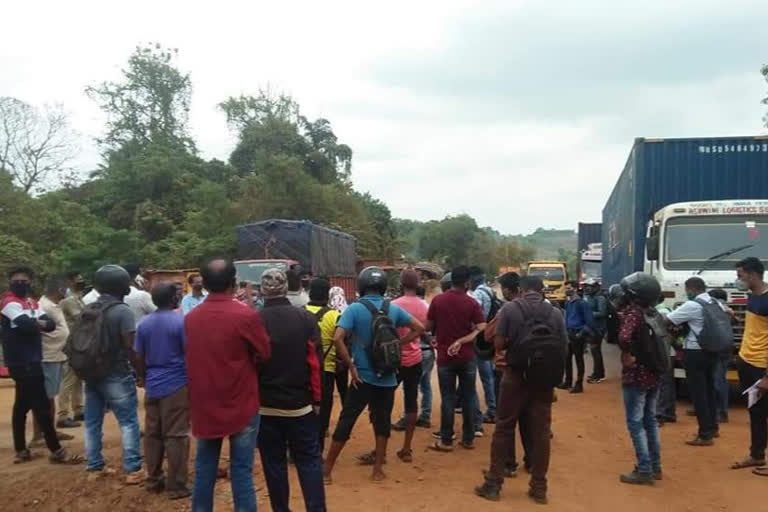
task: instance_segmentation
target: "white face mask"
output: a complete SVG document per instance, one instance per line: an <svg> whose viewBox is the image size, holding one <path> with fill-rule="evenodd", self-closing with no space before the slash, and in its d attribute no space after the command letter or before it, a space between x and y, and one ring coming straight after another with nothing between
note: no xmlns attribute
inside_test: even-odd
<svg viewBox="0 0 768 512"><path fill-rule="evenodd" d="M734 282L735 287L740 291L745 292L749 290L749 286L744 280L738 279Z"/></svg>

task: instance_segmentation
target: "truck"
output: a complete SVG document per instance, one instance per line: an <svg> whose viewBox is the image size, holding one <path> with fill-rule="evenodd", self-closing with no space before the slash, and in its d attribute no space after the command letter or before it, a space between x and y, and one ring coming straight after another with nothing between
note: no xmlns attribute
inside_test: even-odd
<svg viewBox="0 0 768 512"><path fill-rule="evenodd" d="M341 286L349 300L354 300L356 293L357 259L357 239L351 235L304 220L270 219L236 227L237 257L235 263L238 281L259 285L263 272L270 268L279 268L285 270L300 268L302 273L315 277L328 278L332 286Z"/></svg>
<svg viewBox="0 0 768 512"><path fill-rule="evenodd" d="M565 262L559 261L532 261L527 264L527 275L541 278L545 287L545 294L546 298L561 305L565 303L566 298L565 291L565 285L568 279L567 266Z"/></svg>
<svg viewBox="0 0 768 512"><path fill-rule="evenodd" d="M735 330L737 347L741 340L747 295L735 288L735 263L748 256L755 256L764 261L768 259L768 144L768 136L680 139L636 139L625 166L603 210L602 242L603 256L602 272L605 285L617 283L627 274L643 270L658 278L667 307L674 308L686 301L684 283L687 278L698 275L712 288L723 288L728 294L728 305L736 312L739 322ZM682 368L675 368L676 377L685 377ZM729 378L735 378L734 372L729 372Z"/></svg>
<svg viewBox="0 0 768 512"><path fill-rule="evenodd" d="M578 266L576 272L577 279L581 285L588 279L592 278L602 282L602 246L601 242L602 232L602 227L601 223L584 223L580 222L578 225L577 234L578 245L577 249L578 257Z"/></svg>

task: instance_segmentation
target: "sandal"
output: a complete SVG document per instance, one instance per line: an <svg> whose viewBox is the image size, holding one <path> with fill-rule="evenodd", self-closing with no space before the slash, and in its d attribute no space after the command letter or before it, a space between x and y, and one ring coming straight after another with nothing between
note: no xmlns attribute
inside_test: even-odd
<svg viewBox="0 0 768 512"><path fill-rule="evenodd" d="M768 477L768 467L762 466L763 467L758 467L754 469L753 469L752 473L759 476Z"/></svg>
<svg viewBox="0 0 768 512"><path fill-rule="evenodd" d="M732 464L731 469L757 468L767 465L765 459L761 460L758 460L750 456L748 456L741 460Z"/></svg>
<svg viewBox="0 0 768 512"><path fill-rule="evenodd" d="M52 453L49 457L49 461L53 464L78 465L81 464L86 460L82 456L75 454L70 454L65 448L61 448L56 452Z"/></svg>
<svg viewBox="0 0 768 512"><path fill-rule="evenodd" d="M403 462L407 463L411 463L413 460L412 454L412 450L410 449L406 450L404 449L397 452L397 454L398 458Z"/></svg>
<svg viewBox="0 0 768 512"><path fill-rule="evenodd" d="M376 460L376 456L375 451L373 451L357 456L358 465L369 466L375 465ZM386 457L383 463L386 464Z"/></svg>
<svg viewBox="0 0 768 512"><path fill-rule="evenodd" d="M448 453L453 451L453 446L451 445L445 445L440 441L435 441L434 444L430 445L428 449L439 452Z"/></svg>
<svg viewBox="0 0 768 512"><path fill-rule="evenodd" d="M14 459L13 464L19 464L29 462L33 459L32 453L28 450L23 450L16 453Z"/></svg>

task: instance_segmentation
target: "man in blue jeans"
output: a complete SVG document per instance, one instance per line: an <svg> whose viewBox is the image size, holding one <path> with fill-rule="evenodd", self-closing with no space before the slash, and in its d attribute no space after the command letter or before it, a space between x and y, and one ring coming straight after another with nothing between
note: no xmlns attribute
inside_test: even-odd
<svg viewBox="0 0 768 512"><path fill-rule="evenodd" d="M259 367L271 358L271 346L260 315L251 307L235 299L236 271L232 261L217 259L209 262L202 269L203 282L210 295L184 318L185 326L187 372L192 433L197 440L197 449L192 506L192 512L211 512L213 508L214 490L223 438L229 438L230 450L230 472L234 509L239 512L256 512L257 504L253 479L253 465L260 421Z"/></svg>
<svg viewBox="0 0 768 512"><path fill-rule="evenodd" d="M481 380L486 404L486 412L483 416L479 401L475 390L476 401L478 406L475 415L477 423L475 427L477 435L482 433L482 423L487 423L491 424L495 423L496 411L496 401L493 365L492 360L485 360L477 358L477 362L478 372ZM484 272L478 267L473 267L470 269L472 294L480 306L487 323L498 312L493 310L493 300L496 296L494 291L486 284L486 280Z"/></svg>
<svg viewBox="0 0 768 512"><path fill-rule="evenodd" d="M440 439L430 448L443 452L452 451L454 432L454 408L456 403L457 387L463 401L463 431L460 445L468 450L474 448L475 412L477 408L475 386L477 367L473 343L479 333L486 328L486 320L478 302L467 294L470 276L469 268L460 265L451 272L452 288L433 299L428 312L426 329L433 332L436 338L438 374L441 397L441 426L439 434Z"/></svg>
<svg viewBox="0 0 768 512"><path fill-rule="evenodd" d="M620 475L620 481L627 484L644 485L651 485L662 478L660 437L656 414L659 380L660 376L651 371L643 355L648 353L649 335L644 316L652 317L663 330L663 324L660 316L653 308L661 293L661 288L654 277L646 273L638 272L624 278L620 283L625 296L615 299L623 303L618 308L620 320L618 343L621 350L622 374L622 389L628 430L634 446L637 462L633 471Z"/></svg>
<svg viewBox="0 0 768 512"><path fill-rule="evenodd" d="M144 481L140 448L140 432L138 418L138 403L136 385L131 364L136 363L133 348L135 329L134 316L129 306L122 301L130 290L130 278L128 272L118 265L107 265L100 268L95 274L95 287L99 294L97 301L101 306L103 313L103 340L110 348L111 360L108 375L101 380L85 380L85 440L88 471L104 471L105 463L102 453L103 422L106 409L113 411L120 427L123 451L123 470L126 475L125 484L136 485Z"/></svg>

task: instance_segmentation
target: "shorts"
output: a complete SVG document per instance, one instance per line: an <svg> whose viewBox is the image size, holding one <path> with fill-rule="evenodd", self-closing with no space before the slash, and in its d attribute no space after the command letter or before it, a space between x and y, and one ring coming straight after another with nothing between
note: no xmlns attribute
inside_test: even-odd
<svg viewBox="0 0 768 512"><path fill-rule="evenodd" d="M404 406L405 414L418 413L418 393L419 385L422 375L422 364L419 363L413 366L400 368L398 374L398 382L402 382L404 394Z"/></svg>
<svg viewBox="0 0 768 512"><path fill-rule="evenodd" d="M345 442L349 439L356 421L367 406L370 413L370 420L373 425L375 436L389 438L391 431L391 418L396 387L381 387L362 382L357 387L351 386L349 389L333 435L333 441Z"/></svg>
<svg viewBox="0 0 768 512"><path fill-rule="evenodd" d="M42 366L46 393L49 399L52 399L58 395L62 379L63 367L64 362L43 362Z"/></svg>

